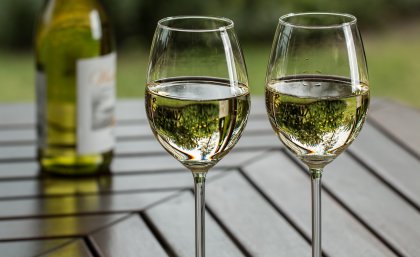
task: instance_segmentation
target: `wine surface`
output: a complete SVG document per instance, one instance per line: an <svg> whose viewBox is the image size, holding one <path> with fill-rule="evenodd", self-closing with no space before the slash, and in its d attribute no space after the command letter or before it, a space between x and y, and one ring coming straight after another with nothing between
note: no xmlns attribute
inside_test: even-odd
<svg viewBox="0 0 420 257"><path fill-rule="evenodd" d="M292 77L268 82L266 89L266 106L272 126L282 142L295 154L308 165L314 168L323 167L348 147L359 133L365 119L369 103L369 90L367 85L362 84L354 85L348 80L339 77L317 76L304 76L300 77Z"/></svg>
<svg viewBox="0 0 420 257"><path fill-rule="evenodd" d="M147 85L146 93L146 110L151 127L158 140L167 151L188 168L194 171L207 170L215 164L225 155L229 152L239 139L247 121L250 105L250 99L247 86L241 85L231 86L228 81L211 78L176 78Z"/></svg>

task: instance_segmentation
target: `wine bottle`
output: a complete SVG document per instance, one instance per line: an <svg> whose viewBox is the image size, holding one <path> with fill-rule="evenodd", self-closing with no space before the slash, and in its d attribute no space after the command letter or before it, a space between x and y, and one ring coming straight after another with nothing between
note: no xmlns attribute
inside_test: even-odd
<svg viewBox="0 0 420 257"><path fill-rule="evenodd" d="M35 35L37 112L38 160L42 171L64 175L91 175L109 171L115 143L114 128L116 57L113 38L108 16L99 0L46 0L37 27Z"/></svg>

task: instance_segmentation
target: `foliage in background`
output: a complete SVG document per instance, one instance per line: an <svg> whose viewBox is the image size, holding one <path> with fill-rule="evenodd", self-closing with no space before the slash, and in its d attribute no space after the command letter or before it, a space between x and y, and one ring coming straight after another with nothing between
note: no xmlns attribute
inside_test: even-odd
<svg viewBox="0 0 420 257"><path fill-rule="evenodd" d="M18 49L31 47L33 41L32 38L32 32L34 28L34 22L36 14L39 12L41 1L37 0L2 0L0 3L0 48Z"/></svg>
<svg viewBox="0 0 420 257"><path fill-rule="evenodd" d="M145 45L149 45L157 20L166 16L181 15L203 15L224 16L232 19L238 24L237 29L242 42L270 41L279 16L291 12L314 11L328 11L352 13L357 16L362 27L376 28L386 24L391 20L418 16L420 12L420 0L355 0L347 1L325 0L281 0L215 0L209 1L191 0L102 0L112 18L119 43L141 42ZM39 12L44 1L40 0L0 0L0 48L30 48L32 44L32 33L36 17Z"/></svg>
<svg viewBox="0 0 420 257"><path fill-rule="evenodd" d="M225 16L232 18L237 25L249 72L251 91L253 95L263 95L265 71L271 43L278 17L288 12L311 11L336 11L352 13L358 16L364 36L370 76L370 83L373 97L382 96L388 97L420 107L420 88L418 84L420 80L420 22L405 22L411 17L420 16L420 0L358 0L346 1L324 0L214 0L210 1L192 0L103 0L113 19L120 44L118 64L118 97L142 97L144 93L144 84L148 55L147 51L157 20L165 16L187 14L203 14ZM29 51L10 51L10 49L19 50L27 50L31 48L34 22L44 0L0 0L0 73L2 92L0 96L0 102L34 101L34 78L33 59ZM377 28L385 27L384 32L378 32Z"/></svg>
<svg viewBox="0 0 420 257"><path fill-rule="evenodd" d="M373 97L388 97L420 108L420 88L419 84L420 78L420 63L419 59L420 47L420 22L412 24L412 28L406 28L401 31L392 29L376 35L365 34L365 45L369 68L370 82ZM12 52L0 52L0 73L2 92L0 96L0 102L34 101L34 80L33 57L28 53L17 54ZM127 49L119 52L118 59L117 86L118 97L144 97L144 88L148 57L148 52L141 48L137 47L133 49ZM244 44L243 48L248 69L252 95L263 95L265 74L270 48L270 43L259 44L253 43L251 44Z"/></svg>

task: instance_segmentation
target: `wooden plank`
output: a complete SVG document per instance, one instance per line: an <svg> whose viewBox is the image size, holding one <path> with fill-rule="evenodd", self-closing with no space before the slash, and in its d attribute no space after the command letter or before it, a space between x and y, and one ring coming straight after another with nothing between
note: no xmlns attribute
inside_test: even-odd
<svg viewBox="0 0 420 257"><path fill-rule="evenodd" d="M186 170L172 171L166 172L145 174L135 175L113 176L112 183L109 192L133 191L136 190L148 191L165 190L175 190L180 189L193 188L193 178L190 171ZM224 169L217 168L213 168L208 174L208 179L212 179L218 177L220 174L225 172ZM105 189L104 192L108 192Z"/></svg>
<svg viewBox="0 0 420 257"><path fill-rule="evenodd" d="M4 129L0 130L0 144L22 143L35 144L37 137L34 127L30 126L25 128L15 128L11 127L8 129ZM153 134L151 130L147 121L142 123L117 124L115 129L115 133L116 137L120 139L138 137L153 137Z"/></svg>
<svg viewBox="0 0 420 257"><path fill-rule="evenodd" d="M115 151L116 155L138 155L163 154L167 152L165 150L154 137L128 140L119 140L116 145ZM269 147L281 146L280 141L275 137L274 132L270 131L267 133L244 133L238 144L235 148L240 149ZM32 144L28 144L26 145L6 145L0 146L0 161L4 160L35 159L36 157L36 146Z"/></svg>
<svg viewBox="0 0 420 257"><path fill-rule="evenodd" d="M301 168L294 163L280 151L276 151L269 154L257 161L245 167L244 171L260 189L266 195L302 230L308 238L311 238L311 221L310 196L311 192L309 175L304 173ZM371 256L369 257L395 256L392 252L351 215L347 212L335 201L328 195L322 194L323 236L323 249L328 256L341 257L348 257L350 252L353 256ZM329 174L326 174L327 180Z"/></svg>
<svg viewBox="0 0 420 257"><path fill-rule="evenodd" d="M264 132L274 134L274 132L268 119L268 117L265 113L264 115L255 117L250 117L245 128L245 131L248 132L256 133L259 132L259 133Z"/></svg>
<svg viewBox="0 0 420 257"><path fill-rule="evenodd" d="M280 253L285 256L311 256L310 246L300 234L291 226L286 221L272 206L268 204L262 196L237 172L231 172L231 173L216 181L209 183L207 192L208 205L215 214L229 230L242 244L252 256L276 256Z"/></svg>
<svg viewBox="0 0 420 257"><path fill-rule="evenodd" d="M128 155L149 155L154 153L157 154L165 154L167 153L164 149L158 142L155 138L147 138L140 140L120 141L117 145L116 150L116 154L121 156ZM234 147L235 150L247 150L260 149L279 148L283 147L283 145L274 133L250 133L245 132L238 142Z"/></svg>
<svg viewBox="0 0 420 257"><path fill-rule="evenodd" d="M171 171L163 173L155 173L135 175L119 176L114 176L111 187L110 192L126 191L137 190L154 190L152 191L159 190L178 189L193 188L193 178L191 174L188 170L180 170L178 171ZM215 169L208 175L211 177L223 172L223 171L219 169Z"/></svg>
<svg viewBox="0 0 420 257"><path fill-rule="evenodd" d="M38 256L46 252L60 247L75 240L73 239L56 239L52 240L37 240L23 241L1 242L0 245L0 252L2 256L9 257L29 257Z"/></svg>
<svg viewBox="0 0 420 257"><path fill-rule="evenodd" d="M121 140L126 140L132 138L155 138L149 124L146 119L146 121L136 124L138 123L132 124L134 123L124 124L117 124L116 129L116 136ZM246 126L245 131L252 132L259 132L262 130L268 130L272 132L271 126L266 115L261 117L256 117L252 119L249 119ZM18 140L14 134L6 131L10 133L10 136L14 137Z"/></svg>
<svg viewBox="0 0 420 257"><path fill-rule="evenodd" d="M168 154L166 151L158 142L154 137L149 137L151 138L144 138L140 140L119 141L116 146L116 147L115 151L116 155L129 155L127 154L134 155L140 155L163 154Z"/></svg>
<svg viewBox="0 0 420 257"><path fill-rule="evenodd" d="M65 245L63 247L51 252L45 254L40 256L45 257L93 257L93 256L90 252L85 244L82 240L77 240L73 242Z"/></svg>
<svg viewBox="0 0 420 257"><path fill-rule="evenodd" d="M37 198L0 201L0 220L4 219L44 217L70 215L103 214L127 212L138 212L160 201L163 201L178 192L176 191L170 191L166 192L154 192L132 193L116 194L72 196Z"/></svg>
<svg viewBox="0 0 420 257"><path fill-rule="evenodd" d="M20 103L6 104L2 103L0 106L0 118L2 125L22 125L35 124L35 105L32 103ZM145 110L144 99L118 99L116 106L116 117L118 122L128 122L126 121L136 122L140 121L143 122L147 120ZM252 96L251 101L251 117L256 116L261 116L266 115L265 103L263 96Z"/></svg>
<svg viewBox="0 0 420 257"><path fill-rule="evenodd" d="M8 180L0 181L0 199L21 198L47 197L54 196L79 196L83 195L137 192L179 190L193 187L192 173L185 169L183 170L176 170L164 172L155 172L135 174L96 177L78 178L57 177L49 176L36 179L18 180ZM223 169L213 168L208 175L209 179L223 172Z"/></svg>
<svg viewBox="0 0 420 257"><path fill-rule="evenodd" d="M375 98L371 98L370 101L368 114L381 108L387 104L387 102L391 101L393 100L383 98L381 97L373 97Z"/></svg>
<svg viewBox="0 0 420 257"><path fill-rule="evenodd" d="M175 170L173 169L181 170L186 168L171 156L168 154L165 155L147 156L125 157L116 158L112 161L111 170L116 173L144 172L156 171L163 170Z"/></svg>
<svg viewBox="0 0 420 257"><path fill-rule="evenodd" d="M167 152L165 150L153 136L144 138L127 140L120 139L117 142L115 150L116 155L132 155L134 154L139 155L162 154ZM235 148L239 149L258 148L281 146L282 145L271 129L264 128L269 133L261 133L262 131L256 129L253 133L247 130L239 141ZM0 145L0 161L9 160L14 160L18 161L21 159L25 160L30 159L36 159L36 146L33 144L25 144L23 145ZM255 126L260 128L260 124L264 124L264 122L254 122Z"/></svg>
<svg viewBox="0 0 420 257"><path fill-rule="evenodd" d="M122 120L146 120L146 114L144 110L144 99L134 100L130 100L124 99L118 101L117 106L117 116ZM266 110L264 96L259 96L251 95L251 110L250 114L252 118L259 117L267 115ZM371 105L371 106L376 105L376 99L373 99ZM138 112L133 112L133 110L141 110Z"/></svg>
<svg viewBox="0 0 420 257"><path fill-rule="evenodd" d="M129 100L127 99L120 99L117 103L116 114L117 120L121 121L134 120L140 120L142 121L147 120L146 115L144 104L144 99ZM251 117L258 116L266 115L266 111L265 104L263 96L251 96Z"/></svg>
<svg viewBox="0 0 420 257"><path fill-rule="evenodd" d="M112 171L116 173L147 172L155 171L172 170L187 170L184 166L167 153L163 155L148 156L128 157L123 157L115 158L112 164ZM217 168L236 167L240 166L244 163L251 160L264 153L264 151L256 151L256 150L248 152L242 151L237 151L236 152L234 148L230 153L221 160L215 167Z"/></svg>
<svg viewBox="0 0 420 257"><path fill-rule="evenodd" d="M267 115L266 110L264 97L262 96L258 96L252 95L251 98L251 110L250 114L252 118L253 118L257 116L262 116Z"/></svg>
<svg viewBox="0 0 420 257"><path fill-rule="evenodd" d="M367 175L368 171L363 167L352 159L346 154L344 154L328 166L324 175L323 183L349 208L367 225L383 238L403 256L420 256L420 246L418 243L420 236L420 213L378 179L372 176Z"/></svg>
<svg viewBox="0 0 420 257"><path fill-rule="evenodd" d="M195 251L194 244L194 200L192 194L189 192L185 192L178 197L171 199L171 200L147 210L146 214L157 229L163 236L175 253L179 256L194 256ZM206 255L214 257L228 257L243 256L243 255L212 218L210 215L206 214Z"/></svg>
<svg viewBox="0 0 420 257"><path fill-rule="evenodd" d="M162 155L152 156L132 156L118 157L114 158L111 168L114 173L126 173L149 172L164 170L186 170L186 168L167 153ZM0 163L0 178L21 178L34 177L38 175L38 164L32 160L28 162L24 162ZM247 154L248 157L253 154Z"/></svg>
<svg viewBox="0 0 420 257"><path fill-rule="evenodd" d="M265 150L258 150L244 151L238 150L234 148L231 152L227 155L217 164L216 164L215 168L221 168L240 167L246 164L246 163L251 162L256 158L257 158L265 153Z"/></svg>
<svg viewBox="0 0 420 257"><path fill-rule="evenodd" d="M0 130L0 144L12 144L18 142L29 144L31 144L35 143L36 137L35 130L34 128L26 129L27 128L21 129L12 129L12 128L9 130Z"/></svg>
<svg viewBox="0 0 420 257"><path fill-rule="evenodd" d="M144 100L139 98L137 99L119 99L117 102L115 116L116 114L117 121L137 121L142 120L140 121L145 121L147 120L146 116Z"/></svg>
<svg viewBox="0 0 420 257"><path fill-rule="evenodd" d="M234 149L236 150L247 151L251 151L255 149L266 150L275 148L280 149L284 147L280 140L278 138L274 133L253 133L245 132L244 134L238 142Z"/></svg>
<svg viewBox="0 0 420 257"><path fill-rule="evenodd" d="M154 153L157 154L162 154L166 153L163 147L159 144L155 138L146 138L148 139L117 142L115 151L116 155L133 154L137 154L141 155ZM37 150L35 145L32 144L28 145L6 145L0 146L0 162L2 161L13 160L17 161L22 160L28 160L35 159Z"/></svg>
<svg viewBox="0 0 420 257"><path fill-rule="evenodd" d="M104 229L98 231L91 235L90 237L96 250L99 252L102 257L151 257L149 256L158 257L163 257L167 255L147 226L144 221L140 219L138 215L132 215L132 216Z"/></svg>
<svg viewBox="0 0 420 257"><path fill-rule="evenodd" d="M9 160L14 160L18 161L22 159L24 160L29 159L34 159L36 155L36 149L35 145L12 145L10 146L0 146L0 161Z"/></svg>
<svg viewBox="0 0 420 257"><path fill-rule="evenodd" d="M36 239L60 237L70 237L83 236L112 223L124 217L127 214L108 214L106 215L94 215L61 217L47 218L38 218L10 220L6 220L0 221L0 240L18 240L27 239L29 240Z"/></svg>
<svg viewBox="0 0 420 257"><path fill-rule="evenodd" d="M145 115L145 112L135 113L132 110L144 109L144 100L123 100L118 102L117 112L117 116L120 117L120 120L128 120L132 119L141 121L141 122L134 124L123 125L121 124L117 126L117 135L120 137L124 137L129 136L133 137L142 136L153 136L151 131ZM252 96L251 103L251 107L250 118L246 127L246 131L251 131L255 132L271 128L266 111L264 97L260 96ZM373 99L371 103L371 109L375 107L379 101Z"/></svg>
<svg viewBox="0 0 420 257"><path fill-rule="evenodd" d="M134 138L154 138L153 133L151 129L147 120L143 120L135 123L119 123L115 128L115 133L116 137L120 140L128 140ZM35 127L31 126L30 127L18 128L12 128L0 130L0 144L10 144L14 143L25 144L35 144L37 136L36 137ZM258 132L262 130L267 130L267 128L271 129L269 122L267 117L262 118L257 116L257 119L249 119L246 127L246 131Z"/></svg>
<svg viewBox="0 0 420 257"><path fill-rule="evenodd" d="M29 162L24 162L4 163L0 163L0 179L22 178L28 178L32 177L32 178L37 176L39 172L38 173L39 168L37 163L33 161Z"/></svg>
<svg viewBox="0 0 420 257"><path fill-rule="evenodd" d="M370 119L376 123L380 125L381 128L408 147L414 152L416 153L417 157L420 157L420 132L420 110L412 108L395 103L396 102L387 101L386 104L382 104L382 108L375 109L370 112Z"/></svg>
<svg viewBox="0 0 420 257"><path fill-rule="evenodd" d="M420 161L401 148L383 134L381 133L370 124L366 124L354 143L350 148L351 152L371 168L390 184L396 188L415 203L420 209Z"/></svg>
<svg viewBox="0 0 420 257"><path fill-rule="evenodd" d="M9 128L15 126L33 126L35 122L35 107L33 103L2 103L0 106L0 128Z"/></svg>
<svg viewBox="0 0 420 257"><path fill-rule="evenodd" d="M1 123L0 127L21 126L35 125L35 107L34 103L2 103L0 106L0 119ZM116 105L116 115L117 121L127 121L146 120L146 117L144 105L144 100L142 99L135 100L119 99Z"/></svg>
<svg viewBox="0 0 420 257"><path fill-rule="evenodd" d="M115 133L117 138L120 139L141 137L139 138L148 138L146 137L154 138L153 132L152 131L146 119L145 121L140 123L118 124L117 125L115 129Z"/></svg>

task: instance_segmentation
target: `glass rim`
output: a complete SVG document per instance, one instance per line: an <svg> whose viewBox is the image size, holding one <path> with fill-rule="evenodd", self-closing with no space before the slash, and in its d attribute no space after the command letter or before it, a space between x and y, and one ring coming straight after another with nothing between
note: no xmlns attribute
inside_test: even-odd
<svg viewBox="0 0 420 257"><path fill-rule="evenodd" d="M354 15L345 13L322 12L303 12L301 13L291 13L284 15L279 18L279 22L280 24L296 28L309 29L330 29L341 28L347 26L353 25L357 23L357 19ZM348 21L344 22L333 23L330 25L305 25L291 22L287 21L288 18L302 16L310 16L308 15L319 16L330 16L343 17L349 19Z"/></svg>
<svg viewBox="0 0 420 257"><path fill-rule="evenodd" d="M181 15L183 16L170 16L159 20L158 23L158 27L163 28L168 30L184 32L215 32L222 31L233 28L234 27L234 23L231 19L223 17L211 16L203 16L185 15L187 16ZM212 28L196 29L178 27L165 24L166 22L176 20L187 20L189 19L191 20L196 19L200 19L204 20L204 19L217 21L222 22L226 23L225 24L224 26L216 26Z"/></svg>

